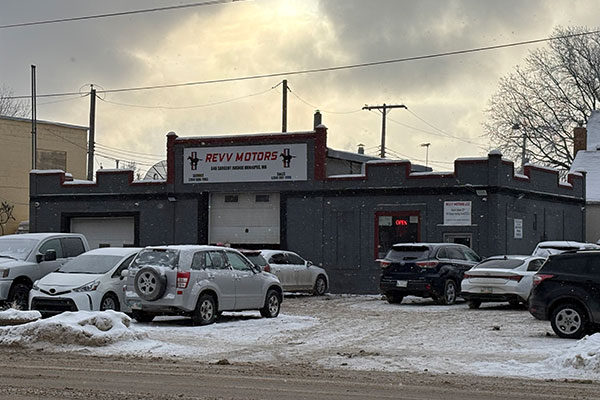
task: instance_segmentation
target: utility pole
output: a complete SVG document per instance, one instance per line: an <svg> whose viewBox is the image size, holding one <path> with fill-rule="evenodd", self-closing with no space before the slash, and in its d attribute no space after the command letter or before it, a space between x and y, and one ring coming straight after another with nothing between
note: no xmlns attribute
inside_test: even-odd
<svg viewBox="0 0 600 400"><path fill-rule="evenodd" d="M282 106L282 131L283 133L287 132L287 97L288 87L287 80L284 79L282 82L283 89Z"/></svg>
<svg viewBox="0 0 600 400"><path fill-rule="evenodd" d="M380 106L370 106L366 105L361 109L366 110L371 110L375 109L379 110L382 114L382 127L381 142L380 157L385 159L385 146L386 124L386 115L389 109L398 108L402 108L407 109L406 105L388 105L384 104Z"/></svg>
<svg viewBox="0 0 600 400"><path fill-rule="evenodd" d="M95 137L95 109L96 91L91 84L90 97L90 118L89 123L88 156L88 161L87 180L91 181L93 180L94 164Z"/></svg>
<svg viewBox="0 0 600 400"><path fill-rule="evenodd" d="M427 169L428 165L428 154L429 148L431 144L432 143L423 143L419 146L424 147L426 147L426 162L425 166Z"/></svg>
<svg viewBox="0 0 600 400"><path fill-rule="evenodd" d="M36 66L31 64L31 80L32 94L31 92L32 100L32 112L31 116L32 124L32 169L37 169L37 122L36 99Z"/></svg>

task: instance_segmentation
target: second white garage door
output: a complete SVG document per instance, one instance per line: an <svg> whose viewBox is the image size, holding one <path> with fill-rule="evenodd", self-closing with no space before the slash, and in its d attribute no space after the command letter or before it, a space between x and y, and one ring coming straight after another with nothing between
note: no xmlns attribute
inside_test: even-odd
<svg viewBox="0 0 600 400"><path fill-rule="evenodd" d="M71 232L76 233L82 233L87 239L91 249L101 247L118 247L133 246L135 242L135 223L133 217L108 217L104 218L71 218Z"/></svg>
<svg viewBox="0 0 600 400"><path fill-rule="evenodd" d="M279 193L243 193L233 194L211 193L210 201L209 243L250 244L280 244L280 198Z"/></svg>

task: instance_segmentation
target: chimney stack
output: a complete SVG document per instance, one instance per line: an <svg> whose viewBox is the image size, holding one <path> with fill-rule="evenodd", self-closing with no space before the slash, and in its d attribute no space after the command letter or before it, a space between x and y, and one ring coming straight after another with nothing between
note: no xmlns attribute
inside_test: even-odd
<svg viewBox="0 0 600 400"><path fill-rule="evenodd" d="M362 144L358 144L358 154L364 154L365 152L364 144L360 143Z"/></svg>
<svg viewBox="0 0 600 400"><path fill-rule="evenodd" d="M316 110L314 116L314 121L313 128L316 129L316 127L322 124L322 115L319 110Z"/></svg>
<svg viewBox="0 0 600 400"><path fill-rule="evenodd" d="M575 127L573 131L574 137L574 156L581 150L585 151L587 148L587 131L586 127Z"/></svg>

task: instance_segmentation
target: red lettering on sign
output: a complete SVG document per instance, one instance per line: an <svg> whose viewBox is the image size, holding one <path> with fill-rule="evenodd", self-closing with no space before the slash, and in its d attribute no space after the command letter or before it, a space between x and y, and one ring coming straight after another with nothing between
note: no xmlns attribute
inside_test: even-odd
<svg viewBox="0 0 600 400"><path fill-rule="evenodd" d="M396 220L395 223L398 226L407 226L408 224L409 223L405 220L398 219L400 220Z"/></svg>
<svg viewBox="0 0 600 400"><path fill-rule="evenodd" d="M205 162L211 162L212 160L212 154L207 154L205 158Z"/></svg>

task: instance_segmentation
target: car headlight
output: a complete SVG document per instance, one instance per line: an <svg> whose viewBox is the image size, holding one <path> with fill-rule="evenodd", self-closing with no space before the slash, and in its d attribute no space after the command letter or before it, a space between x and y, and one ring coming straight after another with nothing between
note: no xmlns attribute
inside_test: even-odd
<svg viewBox="0 0 600 400"><path fill-rule="evenodd" d="M39 288L38 284L39 280L36 280L33 284L32 289L35 290L39 290Z"/></svg>
<svg viewBox="0 0 600 400"><path fill-rule="evenodd" d="M98 287L100 283L101 282L95 281L92 282L75 289L72 290L75 292L82 292L95 291Z"/></svg>
<svg viewBox="0 0 600 400"><path fill-rule="evenodd" d="M0 269L0 278L7 278L9 274L9 269Z"/></svg>

